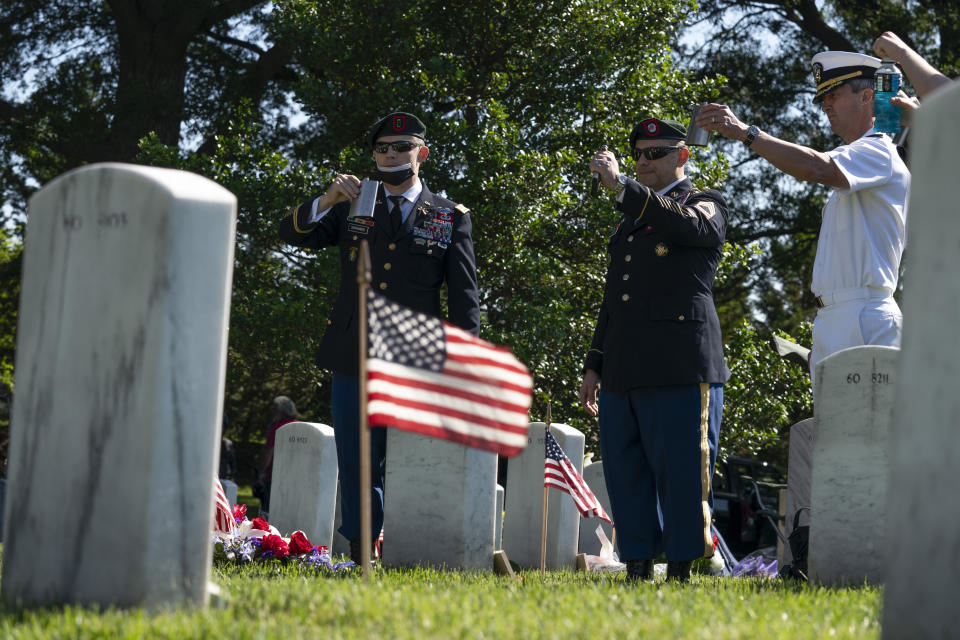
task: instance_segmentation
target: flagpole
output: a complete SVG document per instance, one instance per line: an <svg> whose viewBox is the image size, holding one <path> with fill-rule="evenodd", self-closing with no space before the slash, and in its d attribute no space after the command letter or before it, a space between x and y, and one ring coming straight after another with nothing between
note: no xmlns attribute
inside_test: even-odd
<svg viewBox="0 0 960 640"><path fill-rule="evenodd" d="M367 389L367 291L372 278L371 265L368 243L364 238L361 242L357 266L358 302L359 364L359 482L361 524L360 547L361 568L365 583L369 584L371 569L371 550L372 544L370 450L370 438L368 420Z"/></svg>
<svg viewBox="0 0 960 640"><path fill-rule="evenodd" d="M545 575L546 550L547 534L548 506L548 486L544 482L543 495L542 521L540 565L541 575ZM551 420L551 402L548 400L545 422L545 433L549 431Z"/></svg>

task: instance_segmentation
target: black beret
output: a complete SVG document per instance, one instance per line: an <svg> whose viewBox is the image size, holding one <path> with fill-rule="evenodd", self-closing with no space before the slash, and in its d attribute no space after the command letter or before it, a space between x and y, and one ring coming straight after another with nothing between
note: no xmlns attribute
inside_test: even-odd
<svg viewBox="0 0 960 640"><path fill-rule="evenodd" d="M409 135L424 139L426 128L422 121L412 114L401 112L394 112L383 117L370 127L367 136L367 145L372 148L374 143L379 137L389 135Z"/></svg>
<svg viewBox="0 0 960 640"><path fill-rule="evenodd" d="M630 135L630 149L634 148L635 144L638 139L661 139L684 140L687 134L686 127L679 122L672 120L667 120L656 118L647 118L635 126Z"/></svg>

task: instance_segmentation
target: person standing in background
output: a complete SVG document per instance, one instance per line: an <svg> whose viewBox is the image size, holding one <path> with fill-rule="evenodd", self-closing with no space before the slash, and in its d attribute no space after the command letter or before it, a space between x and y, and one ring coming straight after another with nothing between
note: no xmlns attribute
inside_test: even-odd
<svg viewBox="0 0 960 640"><path fill-rule="evenodd" d="M267 429L267 438L260 457L259 466L261 470L259 479L261 504L260 511L260 517L267 519L270 506L270 495L272 484L272 472L276 433L281 426L297 420L298 414L296 407L292 400L285 396L278 396L272 401L271 416L271 421Z"/></svg>

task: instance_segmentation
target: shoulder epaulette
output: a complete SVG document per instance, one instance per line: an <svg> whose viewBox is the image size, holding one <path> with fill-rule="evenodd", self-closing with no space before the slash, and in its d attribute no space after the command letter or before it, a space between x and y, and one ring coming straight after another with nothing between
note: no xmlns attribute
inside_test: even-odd
<svg viewBox="0 0 960 640"><path fill-rule="evenodd" d="M462 204L458 204L454 207L456 211L457 211L464 215L468 214L470 211L467 207Z"/></svg>

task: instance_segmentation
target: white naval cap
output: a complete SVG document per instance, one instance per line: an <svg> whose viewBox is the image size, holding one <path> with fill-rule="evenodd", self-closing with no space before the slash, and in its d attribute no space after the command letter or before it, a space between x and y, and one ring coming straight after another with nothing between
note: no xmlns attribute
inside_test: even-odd
<svg viewBox="0 0 960 640"><path fill-rule="evenodd" d="M813 102L820 102L824 95L850 81L861 78L866 79L873 79L875 70L880 66L881 60L872 56L850 52L838 51L826 51L816 54L811 61L813 66L816 91Z"/></svg>

